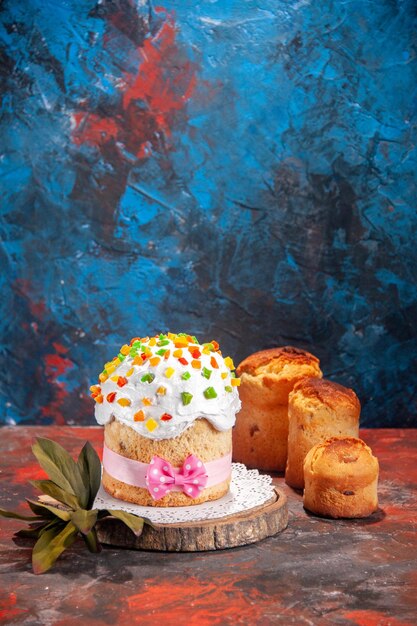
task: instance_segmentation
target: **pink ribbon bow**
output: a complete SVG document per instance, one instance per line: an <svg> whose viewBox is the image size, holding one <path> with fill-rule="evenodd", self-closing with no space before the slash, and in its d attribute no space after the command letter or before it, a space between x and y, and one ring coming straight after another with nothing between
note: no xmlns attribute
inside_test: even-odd
<svg viewBox="0 0 417 626"><path fill-rule="evenodd" d="M146 485L153 499L158 500L173 490L178 491L182 491L188 496L192 498L196 498L205 486L208 478L205 466L195 455L189 455L184 462L182 467L178 469L173 467L169 462L160 457L155 455L151 460L146 473Z"/></svg>

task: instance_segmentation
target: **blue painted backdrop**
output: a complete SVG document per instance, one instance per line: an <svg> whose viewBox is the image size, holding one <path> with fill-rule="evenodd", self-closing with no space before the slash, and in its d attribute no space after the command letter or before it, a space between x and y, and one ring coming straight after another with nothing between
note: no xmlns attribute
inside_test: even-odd
<svg viewBox="0 0 417 626"><path fill-rule="evenodd" d="M93 423L93 407L87 390L105 363L129 337L163 330L190 331L205 340L215 338L238 360L255 350L287 343L310 349L320 357L326 375L356 389L363 403L363 425L417 425L417 254L416 177L417 15L414 1L232 1L202 2L166 0L163 6L127 0L4 0L1 9L1 252L1 418L4 423Z"/></svg>

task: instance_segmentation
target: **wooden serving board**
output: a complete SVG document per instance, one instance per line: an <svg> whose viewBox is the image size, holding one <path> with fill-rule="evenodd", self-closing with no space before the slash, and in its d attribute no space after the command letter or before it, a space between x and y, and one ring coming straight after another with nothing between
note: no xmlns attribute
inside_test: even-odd
<svg viewBox="0 0 417 626"><path fill-rule="evenodd" d="M142 535L137 538L121 521L114 519L102 520L97 526L98 538L101 543L124 548L174 552L186 552L219 550L251 544L279 533L287 527L288 521L287 498L281 490L274 488L274 496L268 501L262 505L237 514L209 520L174 524L158 524L155 528L145 525Z"/></svg>

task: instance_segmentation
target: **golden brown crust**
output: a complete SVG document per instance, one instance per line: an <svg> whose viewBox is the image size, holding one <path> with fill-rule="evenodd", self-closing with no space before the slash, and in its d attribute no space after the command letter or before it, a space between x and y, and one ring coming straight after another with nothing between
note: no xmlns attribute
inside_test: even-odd
<svg viewBox="0 0 417 626"><path fill-rule="evenodd" d="M244 463L249 467L270 471L284 471L287 458L288 416L288 397L295 384L301 377L322 377L318 359L308 352L289 346L257 352L247 358L237 367L237 372L241 379L239 393L243 408L237 416L236 425L233 432L234 459Z"/></svg>
<svg viewBox="0 0 417 626"><path fill-rule="evenodd" d="M376 510L378 505L377 492L377 484L379 468L378 461L373 455L371 450L361 439L350 437L334 437L314 446L308 453L305 459L304 466L305 487L304 492L304 507L315 513L333 518L346 517L351 518L368 516Z"/></svg>
<svg viewBox="0 0 417 626"><path fill-rule="evenodd" d="M359 437L359 427L360 404L355 393L351 390L327 380L306 378L296 383L293 390L289 395L288 416L289 420L288 439L288 456L285 477L286 483L295 488L302 489L304 485L303 463L306 455L313 446L333 436L342 436Z"/></svg>
<svg viewBox="0 0 417 626"><path fill-rule="evenodd" d="M175 467L180 467L190 454L194 454L205 463L222 457L230 453L232 445L232 436L231 429L223 432L218 431L206 420L202 418L197 420L179 436L173 439L157 440L143 437L129 427L115 420L106 424L104 437L106 445L115 452L125 457L148 464L153 456L157 455L167 460ZM180 492L172 492L157 502L152 499L147 489L134 487L112 477L107 473L103 471L103 487L112 495L117 498L142 505L153 506L187 506L222 497L228 490L230 479L218 485L205 489L198 498L193 499Z"/></svg>
<svg viewBox="0 0 417 626"><path fill-rule="evenodd" d="M299 380L294 386L292 393L293 398L297 393L302 398L311 400L321 405L324 404L333 409L350 409L355 412L359 412L361 407L359 400L355 392L351 389L334 382L324 379L312 378L310 377Z"/></svg>
<svg viewBox="0 0 417 626"><path fill-rule="evenodd" d="M319 359L310 353L304 350L290 346L284 346L256 352L250 355L241 362L237 369L238 376L244 373L255 375L262 374L265 367L272 373L279 374L286 365L296 365L300 366L305 365L316 367L319 371Z"/></svg>
<svg viewBox="0 0 417 626"><path fill-rule="evenodd" d="M355 479L357 483L363 486L370 482L374 477L377 460L372 454L371 450L364 441L358 438L350 437L332 437L321 443L317 444L305 460L304 467L308 469L311 474L320 475L321 480L327 480L333 484L339 480L344 485L346 479Z"/></svg>

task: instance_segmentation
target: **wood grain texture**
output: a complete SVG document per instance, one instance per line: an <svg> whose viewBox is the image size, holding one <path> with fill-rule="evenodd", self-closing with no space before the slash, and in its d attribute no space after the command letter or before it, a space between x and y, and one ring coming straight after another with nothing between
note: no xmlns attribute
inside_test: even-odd
<svg viewBox="0 0 417 626"><path fill-rule="evenodd" d="M360 436L370 446L380 462L379 511L366 520L327 520L310 515L302 508L302 495L285 485L283 477L275 476L274 482L288 497L289 524L286 530L262 541L235 549L206 552L154 552L105 547L100 555L91 555L79 541L58 562L54 570L41 576L32 575L30 562L32 542L13 543L12 535L21 525L13 520L0 520L0 623L15 626L57 626L117 624L123 626L152 626L161 623L165 626L303 625L338 626L414 626L417 604L417 534L417 430L361 430ZM15 509L24 497L33 497L37 494L28 484L28 479L43 477L29 449L35 436L49 437L61 442L75 457L87 438L100 453L103 434L101 428L63 427L27 427L0 429L0 506Z"/></svg>
<svg viewBox="0 0 417 626"><path fill-rule="evenodd" d="M211 520L188 523L158 525L154 528L146 525L141 536L137 537L123 524L117 520L103 520L100 524L98 534L100 542L118 547L173 552L187 552L221 550L250 544L275 535L285 529L288 523L288 517L287 496L280 490L275 487L275 496L267 503L243 513L229 516L215 520Z"/></svg>

